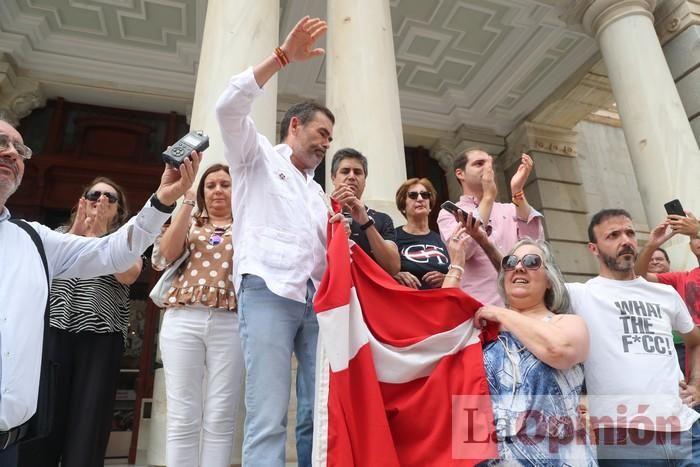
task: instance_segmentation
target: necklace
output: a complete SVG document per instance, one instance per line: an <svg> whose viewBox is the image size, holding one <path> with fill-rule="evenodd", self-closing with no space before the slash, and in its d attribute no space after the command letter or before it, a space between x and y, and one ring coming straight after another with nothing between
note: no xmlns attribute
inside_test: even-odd
<svg viewBox="0 0 700 467"><path fill-rule="evenodd" d="M231 224L222 227L218 227L213 225L214 230L209 239L208 243L213 246L219 245L223 240L223 236L228 229L229 229Z"/></svg>

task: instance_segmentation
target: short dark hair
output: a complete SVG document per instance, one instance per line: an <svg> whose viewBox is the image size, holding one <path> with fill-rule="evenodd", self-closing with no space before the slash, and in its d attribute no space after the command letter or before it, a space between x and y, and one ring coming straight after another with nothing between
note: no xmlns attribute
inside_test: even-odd
<svg viewBox="0 0 700 467"><path fill-rule="evenodd" d="M599 211L592 217L588 227L588 237L590 243L596 243L596 238L593 228L609 218L614 217L626 217L631 220L632 218L628 211L620 208L610 208L608 209L604 209Z"/></svg>
<svg viewBox="0 0 700 467"><path fill-rule="evenodd" d="M455 159L453 165L453 170L464 169L469 160L469 154L476 152L483 152L488 154L488 151L481 147L474 146L466 149L459 155Z"/></svg>
<svg viewBox="0 0 700 467"><path fill-rule="evenodd" d="M366 157L358 151L352 148L342 148L335 153L332 159L331 168L331 173L333 177L336 175L338 169L341 162L346 159L355 159L361 162L364 172L365 176L369 175L368 174L368 161Z"/></svg>
<svg viewBox="0 0 700 467"><path fill-rule="evenodd" d="M331 122L335 125L335 118L332 112L326 107L313 101L302 101L291 106L286 112L280 124L280 138L281 142L285 141L288 135L289 126L292 118L297 117L303 126L314 118L317 112L321 112L328 117Z"/></svg>
<svg viewBox="0 0 700 467"><path fill-rule="evenodd" d="M664 256L667 262L670 264L670 259L665 249L660 247L658 247L653 251L661 251Z"/></svg>

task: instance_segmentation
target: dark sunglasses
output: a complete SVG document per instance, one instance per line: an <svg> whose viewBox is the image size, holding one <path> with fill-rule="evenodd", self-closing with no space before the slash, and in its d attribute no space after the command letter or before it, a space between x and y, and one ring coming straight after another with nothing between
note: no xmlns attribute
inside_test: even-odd
<svg viewBox="0 0 700 467"><path fill-rule="evenodd" d="M530 270L538 270L542 265L542 259L539 255L535 254L527 254L520 258L515 255L509 255L502 258L501 266L504 271L512 271L517 267L518 263L522 263L523 268Z"/></svg>
<svg viewBox="0 0 700 467"><path fill-rule="evenodd" d="M109 192L103 192L95 190L86 193L84 196L85 199L95 202L99 200L102 195L106 196L110 204L116 203L119 199L117 195L113 193Z"/></svg>
<svg viewBox="0 0 700 467"><path fill-rule="evenodd" d="M16 141L12 141L9 136L4 134L0 134L0 150L4 150L9 148L11 143L19 155L24 159L30 159L32 155L32 150L27 146L21 143Z"/></svg>
<svg viewBox="0 0 700 467"><path fill-rule="evenodd" d="M419 191L421 192L414 191L410 191L406 193L408 197L413 200L417 200L419 195L423 199L430 200L431 198L431 193L427 191Z"/></svg>

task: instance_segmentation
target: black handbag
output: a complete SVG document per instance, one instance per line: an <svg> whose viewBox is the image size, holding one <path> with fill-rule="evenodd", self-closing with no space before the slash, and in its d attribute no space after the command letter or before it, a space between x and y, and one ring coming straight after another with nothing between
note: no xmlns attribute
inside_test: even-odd
<svg viewBox="0 0 700 467"><path fill-rule="evenodd" d="M37 232L25 221L18 219L9 220L22 229L28 234L35 245L41 257L45 272L47 283L47 300L44 315L44 325L42 355L40 379L36 412L26 423L28 427L26 435L19 441L23 443L31 440L48 436L52 428L55 409L55 394L58 365L54 362L50 361L47 354L48 350L48 336L50 311L49 304L50 283L47 260L42 241Z"/></svg>

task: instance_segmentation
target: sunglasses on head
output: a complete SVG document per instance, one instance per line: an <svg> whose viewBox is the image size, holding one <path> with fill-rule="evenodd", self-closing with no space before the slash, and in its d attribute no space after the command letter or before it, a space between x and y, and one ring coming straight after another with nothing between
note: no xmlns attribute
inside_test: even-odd
<svg viewBox="0 0 700 467"><path fill-rule="evenodd" d="M118 201L118 197L116 194L109 192L105 192L94 190L87 192L84 196L85 199L95 202L99 200L102 195L103 195L107 198L109 203L112 204L116 203Z"/></svg>
<svg viewBox="0 0 700 467"><path fill-rule="evenodd" d="M535 254L527 254L520 258L515 255L510 255L503 257L501 264L502 269L505 271L512 271L517 267L518 263L522 264L523 268L530 270L538 270L542 265L542 259L539 255Z"/></svg>
<svg viewBox="0 0 700 467"><path fill-rule="evenodd" d="M12 141L9 136L4 134L0 134L0 150L4 150L9 148L11 143L19 155L24 159L30 159L32 155L32 150L27 146L17 141Z"/></svg>
<svg viewBox="0 0 700 467"><path fill-rule="evenodd" d="M417 200L419 196L423 199L431 200L431 193L427 191L410 191L406 193L408 197L409 198L413 200Z"/></svg>

